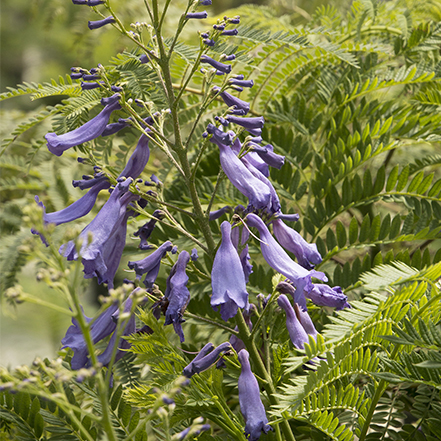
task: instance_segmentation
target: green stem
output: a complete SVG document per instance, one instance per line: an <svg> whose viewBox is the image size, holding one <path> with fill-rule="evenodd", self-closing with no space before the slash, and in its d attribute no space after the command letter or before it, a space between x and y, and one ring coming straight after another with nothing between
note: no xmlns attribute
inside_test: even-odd
<svg viewBox="0 0 441 441"><path fill-rule="evenodd" d="M37 298L28 294L24 294L19 298L23 298L24 301L45 307L61 313L65 315L71 316L75 315L71 311L67 309L52 303Z"/></svg>
<svg viewBox="0 0 441 441"><path fill-rule="evenodd" d="M337 44L341 44L346 41L358 35L374 32L380 31L384 31L400 36L402 35L402 31L399 29L387 26L381 25L372 25L374 26L369 26L364 28L359 31L353 31L345 36L341 39L337 41Z"/></svg>
<svg viewBox="0 0 441 441"><path fill-rule="evenodd" d="M255 370L258 376L264 380L263 385L267 393L270 404L274 406L280 404L276 396L275 397L276 391L274 385L270 376L265 367L249 330L248 326L245 321L241 310L239 309L236 315L236 321L239 331L239 335L246 347L250 355ZM283 420L280 425L286 441L295 441L295 437L287 420Z"/></svg>
<svg viewBox="0 0 441 441"><path fill-rule="evenodd" d="M195 314L185 311L184 316L198 320L203 321L217 327L227 331L228 332L236 336L239 336L239 332L234 330L231 328L227 326L207 318L199 316Z"/></svg>

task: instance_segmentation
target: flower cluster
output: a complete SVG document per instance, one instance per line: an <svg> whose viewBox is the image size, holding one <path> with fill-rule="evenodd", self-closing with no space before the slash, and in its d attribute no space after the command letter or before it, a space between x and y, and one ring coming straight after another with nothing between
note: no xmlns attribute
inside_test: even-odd
<svg viewBox="0 0 441 441"><path fill-rule="evenodd" d="M223 78L222 86L212 86L209 97L222 101L227 107L222 115L215 116L202 135L218 149L221 168L230 182L248 201L247 207L238 204L230 221L221 222L221 241L216 251L211 270L211 305L226 322L243 313L247 326L251 331L253 309L247 288L253 269L249 248L251 239L250 228L258 232L261 255L272 268L287 279L276 287L280 294L276 302L285 313L287 330L295 348L303 349L310 337L317 338L317 331L307 311L307 298L318 305L342 309L350 305L339 287L332 287L315 281L327 282L326 274L314 268L323 261L315 244L308 244L295 229L289 227L285 222L299 220L298 214L282 214L279 197L269 178L271 168L282 169L286 158L277 153L272 145L263 142L264 117L247 115L251 112L251 104L231 93L253 87L253 81L241 75L232 75L232 65L226 63L235 60L235 54L223 54L216 60L205 53L221 39L238 34L238 30L228 27L239 23L239 17L225 18L216 23L210 32L201 33L201 71L211 85L214 78ZM107 174L97 166L93 173L73 182L73 186L88 192L62 211L48 213L38 196L35 200L43 210L43 222L57 225L73 221L90 213L101 190L110 190L110 195L95 217L83 230L76 239L62 245L58 252L69 260L81 260L85 278L92 278L112 289L116 272L120 265L126 243L128 220L147 206L146 195L156 194L150 190L143 193L136 184L142 182L141 176L150 158L149 141L158 134L154 126L160 114L153 114L141 121L143 132L125 167L117 177ZM140 292L157 296L152 313L158 320L162 312L165 317L164 325L172 325L181 342L185 341L183 328L184 314L191 297L187 269L197 270L198 249L180 250L168 240L156 247L147 243L157 224L170 215L164 208L155 210L148 221L133 234L140 239L139 249L143 251L153 250L148 256L127 263L129 269L136 274L136 286L142 281L146 289L137 288L123 301L113 301L94 321L84 316L93 344L109 337L107 348L96 358L101 364L108 365L122 357L130 345L123 337L138 332L152 332L148 328L136 329L134 312ZM207 369L215 363L223 365L223 353L237 351L241 369L238 383L240 408L245 420L245 434L252 441L271 430L261 399L258 382L252 371L245 339L241 341L237 327L229 341L215 347L209 342L184 369L183 374L189 378ZM133 123L132 116L110 123L113 112L122 110L125 102L124 91L117 86L106 86L102 81L103 67L99 65L97 69L72 68L71 78L83 81L82 89L100 88L117 93L100 100L104 108L93 119L65 134L48 133L45 137L49 151L59 157L67 150L100 137L113 135ZM62 341L63 347L72 349L74 354L70 364L74 370L90 367L92 358L78 319L74 319ZM165 256L171 263L163 296L155 284ZM206 219L213 221L233 211L230 206L206 213ZM208 13L193 10L184 15L181 20L204 19ZM116 21L112 16L88 24L93 30ZM153 174L145 184L160 189L164 184ZM139 57L139 63L155 63L152 51ZM91 0L73 0L74 4L96 6L104 2ZM198 4L209 5L211 0L201 0ZM33 231L45 240L43 231ZM185 437L189 432L184 430L179 436ZM208 430L204 425L196 430ZM293 304L285 294L292 296ZM143 101L133 100L141 106Z"/></svg>

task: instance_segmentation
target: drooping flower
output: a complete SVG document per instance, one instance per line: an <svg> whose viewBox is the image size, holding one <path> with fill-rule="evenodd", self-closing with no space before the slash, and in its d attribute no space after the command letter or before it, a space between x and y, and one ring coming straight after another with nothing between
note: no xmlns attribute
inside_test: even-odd
<svg viewBox="0 0 441 441"><path fill-rule="evenodd" d="M245 436L251 441L256 441L260 438L262 431L264 434L273 429L269 426L264 407L260 397L260 389L257 381L251 370L249 359L249 353L243 348L238 354L238 358L241 365L241 373L238 381L239 399L240 409L246 423L245 428Z"/></svg>
<svg viewBox="0 0 441 441"><path fill-rule="evenodd" d="M134 151L130 157L125 167L118 177L120 178L123 177L129 178L130 177L134 179L138 178L143 171L148 162L150 154L149 145L149 138L144 134L142 134L138 141L137 145Z"/></svg>
<svg viewBox="0 0 441 441"><path fill-rule="evenodd" d="M233 141L235 135L234 132L224 132L212 124L210 122L207 126L207 133L212 134L211 142L218 144L220 143L226 145L230 145L234 142Z"/></svg>
<svg viewBox="0 0 441 441"><path fill-rule="evenodd" d="M80 251L76 250L75 241L71 241L65 244L60 247L60 253L65 256L68 260L76 260L80 254L85 272L85 277L92 277L96 275L103 278L108 274L108 268L106 264L108 257L105 253L105 248L112 247L112 241L121 239L121 232L122 224L126 215L126 210L129 203L140 198L128 191L132 179L127 179L126 181L118 184L111 194L108 200L101 209L97 215L85 229L80 233L79 238L82 242Z"/></svg>
<svg viewBox="0 0 441 441"><path fill-rule="evenodd" d="M195 261L199 258L198 253L196 248L193 248L191 251L191 257L190 255L191 261L195 262L193 261Z"/></svg>
<svg viewBox="0 0 441 441"><path fill-rule="evenodd" d="M236 29L232 29L230 30L224 30L221 34L221 35L226 36L234 36L238 35L238 30Z"/></svg>
<svg viewBox="0 0 441 441"><path fill-rule="evenodd" d="M80 127L70 132L68 132L62 135L58 135L55 133L49 133L45 135L49 151L57 156L61 156L65 150L96 138L102 134L107 125L112 112L121 108L119 103L120 95L115 93L111 98L104 101L105 107L98 115Z"/></svg>
<svg viewBox="0 0 441 441"><path fill-rule="evenodd" d="M274 235L280 244L287 250L293 253L296 257L300 265L307 269L312 269L316 265L322 262L322 258L319 252L318 252L316 244L311 244L305 241L301 235L295 230L287 226L282 219L278 218L272 222Z"/></svg>
<svg viewBox="0 0 441 441"><path fill-rule="evenodd" d="M165 255L169 251L174 247L170 241L166 241L151 254L145 258L141 260L137 261L129 261L128 264L129 268L135 270L138 280L144 273L146 276L143 282L147 288L151 288L159 272L161 260Z"/></svg>
<svg viewBox="0 0 441 441"><path fill-rule="evenodd" d="M286 315L286 325L292 342L295 347L299 349L304 349L304 344L309 342L309 337L296 314L296 313L288 299L284 294L281 294L277 300L279 306L285 311Z"/></svg>
<svg viewBox="0 0 441 441"><path fill-rule="evenodd" d="M306 296L312 300L315 304L319 306L323 306L336 307L337 310L341 310L347 307L352 307L347 301L347 297L342 291L341 287L337 286L331 288L327 285L323 284L314 284L312 290L306 293Z"/></svg>
<svg viewBox="0 0 441 441"><path fill-rule="evenodd" d="M98 195L101 190L110 188L110 184L107 179L99 179L97 180L93 180L89 191L79 199L69 206L59 211L50 213L46 213L44 204L40 201L38 196L35 196L35 200L40 207L44 209L43 218L44 223L52 223L56 225L69 222L84 216L90 212L95 204Z"/></svg>
<svg viewBox="0 0 441 441"><path fill-rule="evenodd" d="M108 124L104 130L101 135L103 137L112 135L129 126L130 124L130 119L125 119L121 118L117 121L119 122Z"/></svg>
<svg viewBox="0 0 441 441"><path fill-rule="evenodd" d="M284 165L285 157L281 155L274 153L272 144L268 144L262 148L258 148L254 145L256 153L260 156L260 158L270 166L279 169Z"/></svg>
<svg viewBox="0 0 441 441"><path fill-rule="evenodd" d="M173 324L175 331L180 338L181 343L185 341L181 324L183 321L183 313L190 299L190 293L187 287L188 279L186 272L186 267L190 259L190 255L187 251L183 250L179 255L177 262L173 267L167 280L165 296L168 300L168 304L165 316L165 325Z"/></svg>
<svg viewBox="0 0 441 441"><path fill-rule="evenodd" d="M237 117L233 115L229 115L225 118L230 122L241 126L248 130L249 129L258 129L256 128L262 129L264 125L264 118L262 117L247 117L243 118Z"/></svg>
<svg viewBox="0 0 441 441"><path fill-rule="evenodd" d="M207 55L203 54L201 58L201 63L205 63L209 64L216 69L221 72L226 74L230 73L232 69L232 65L227 65L218 61L215 60Z"/></svg>
<svg viewBox="0 0 441 441"><path fill-rule="evenodd" d="M271 204L271 195L270 188L258 179L254 177L252 173L247 169L243 163L229 147L220 143L216 143L220 150L220 162L223 170L232 184L243 194L249 199L249 204L255 209L268 209ZM216 142L215 138L211 138L212 142Z"/></svg>
<svg viewBox="0 0 441 441"><path fill-rule="evenodd" d="M93 21L89 21L88 24L89 29L92 30L100 28L104 26L115 22L115 20L113 16L109 16L101 20Z"/></svg>
<svg viewBox="0 0 441 441"><path fill-rule="evenodd" d="M218 346L217 348L213 349L214 347L212 343L209 343L203 347L197 356L193 359L191 363L185 367L183 371L183 375L189 378L195 374L203 371L207 369L215 363L220 354L227 351L231 349L231 346L229 342L225 342Z"/></svg>
<svg viewBox="0 0 441 441"><path fill-rule="evenodd" d="M253 80L245 80L242 78L240 79L236 77L237 78L230 78L229 81L230 84L235 85L241 87L251 88L255 85L254 84Z"/></svg>
<svg viewBox="0 0 441 441"><path fill-rule="evenodd" d="M215 257L212 269L212 291L211 304L216 310L219 305L222 319L226 321L236 315L238 308L248 308L248 294L246 290L246 283L241 261L239 256L231 240L231 225L225 220L221 225L222 241Z"/></svg>
<svg viewBox="0 0 441 441"><path fill-rule="evenodd" d="M250 213L245 220L250 227L254 227L258 229L261 241L261 247L262 255L270 266L290 280L297 289L295 301L305 308L307 303L303 295L303 291L310 292L313 287L311 280L311 276L327 282L327 278L324 273L313 270L309 271L304 268L292 260L284 250L272 236L265 224L257 215Z"/></svg>

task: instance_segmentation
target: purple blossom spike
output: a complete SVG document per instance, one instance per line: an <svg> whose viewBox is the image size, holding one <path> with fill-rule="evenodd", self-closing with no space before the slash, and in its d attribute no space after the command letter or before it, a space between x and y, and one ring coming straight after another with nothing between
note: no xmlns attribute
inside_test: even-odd
<svg viewBox="0 0 441 441"><path fill-rule="evenodd" d="M143 282L147 288L151 288L159 272L161 260L165 255L169 251L174 247L170 241L166 241L151 254L147 257L141 260L137 261L129 261L128 264L129 268L135 270L138 280L144 273L146 276Z"/></svg>
<svg viewBox="0 0 441 441"><path fill-rule="evenodd" d="M264 118L262 117L253 117L241 118L231 115L229 115L225 118L231 123L237 124L248 130L253 129L262 129L264 125Z"/></svg>
<svg viewBox="0 0 441 441"><path fill-rule="evenodd" d="M299 295L296 295L295 302L301 305L305 310L306 306L306 301L303 295L303 290L310 292L313 287L310 277L315 277L323 281L328 281L324 273L313 270L309 271L304 268L292 260L284 250L272 236L264 223L257 215L250 213L245 220L250 227L254 227L258 229L261 241L261 250L264 258L270 266L290 280L298 290Z"/></svg>
<svg viewBox="0 0 441 441"><path fill-rule="evenodd" d="M231 72L232 67L231 65L227 65L213 59L207 55L203 54L201 58L201 63L207 63L219 71L227 74Z"/></svg>
<svg viewBox="0 0 441 441"><path fill-rule="evenodd" d="M295 230L289 227L279 218L278 218L273 221L273 231L274 235L280 244L287 250L293 253L296 257L300 265L307 269L312 269L316 265L322 262L322 258L319 252L318 252L316 244L310 244L304 240L302 236Z"/></svg>
<svg viewBox="0 0 441 441"><path fill-rule="evenodd" d="M230 30L224 30L221 34L221 35L226 36L234 36L238 35L238 30L236 29L232 29Z"/></svg>
<svg viewBox="0 0 441 441"><path fill-rule="evenodd" d="M207 369L215 363L220 354L227 351L231 349L231 346L229 342L225 342L218 346L217 348L213 349L213 345L209 343L201 349L200 353L196 356L190 364L185 367L182 374L189 378L193 375L201 372Z"/></svg>
<svg viewBox="0 0 441 441"><path fill-rule="evenodd" d="M246 423L245 430L246 437L251 441L257 441L260 437L262 432L265 434L273 429L269 426L264 407L260 397L260 389L257 381L251 370L249 359L249 353L244 349L239 352L238 357L241 367L241 373L238 381L239 399L240 409Z"/></svg>
<svg viewBox="0 0 441 441"><path fill-rule="evenodd" d="M210 222L219 218L226 213L231 212L231 210L232 210L230 206L226 206L218 210L210 212L209 217Z"/></svg>
<svg viewBox="0 0 441 441"><path fill-rule="evenodd" d="M220 162L223 170L233 185L243 194L249 199L249 204L255 209L269 209L271 206L271 195L270 188L258 179L251 173L240 159L236 155L231 148L221 143L217 143L214 137L210 141L215 142L218 146L220 150Z"/></svg>
<svg viewBox="0 0 441 441"><path fill-rule="evenodd" d="M108 24L114 23L115 21L114 17L112 16L110 16L106 18L101 20L93 21L89 21L88 24L89 29L92 30L100 28Z"/></svg>
<svg viewBox="0 0 441 441"><path fill-rule="evenodd" d="M255 85L254 84L253 80L242 80L235 78L230 78L229 81L230 84L235 85L241 87L251 88Z"/></svg>
<svg viewBox="0 0 441 441"><path fill-rule="evenodd" d="M134 179L138 178L144 169L147 164L150 154L149 145L149 138L144 134L142 134L138 141L137 145L134 151L130 157L125 167L118 177L130 177Z"/></svg>
<svg viewBox="0 0 441 441"><path fill-rule="evenodd" d="M309 342L309 338L307 333L300 322L292 306L287 297L282 293L277 300L278 304L286 313L286 325L292 342L294 346L298 349L304 349L304 344Z"/></svg>
<svg viewBox="0 0 441 441"><path fill-rule="evenodd" d="M250 108L250 104L249 103L238 98L232 95L225 91L221 92L220 91L220 95L223 100L228 107L232 107L235 109L230 113L234 114L245 115L249 112ZM216 92L219 92L220 88L216 86L212 89ZM236 114L236 111L241 112Z"/></svg>
<svg viewBox="0 0 441 441"><path fill-rule="evenodd" d="M62 135L58 135L55 133L49 133L45 135L49 151L57 156L61 156L65 150L96 138L103 132L107 125L112 112L121 108L119 101L120 95L116 93L113 97L118 99L110 101L98 115L80 127L70 132L68 132Z"/></svg>
<svg viewBox="0 0 441 441"><path fill-rule="evenodd" d="M212 269L212 288L213 292L211 300L212 307L216 309L219 305L222 319L226 321L236 315L238 308L248 308L248 294L246 290L246 283L241 261L239 256L231 240L231 225L225 220L221 225L222 241L215 257Z"/></svg>
<svg viewBox="0 0 441 441"><path fill-rule="evenodd" d="M207 126L207 131L208 133L213 135L214 136L210 139L217 144L231 145L233 142L234 136L233 132L224 132L220 130L215 126L213 124L209 123Z"/></svg>
<svg viewBox="0 0 441 441"><path fill-rule="evenodd" d="M208 17L208 13L205 11L201 12L199 12L187 13L186 18L189 19L205 19Z"/></svg>
<svg viewBox="0 0 441 441"><path fill-rule="evenodd" d="M153 213L153 219L151 219L134 233L134 236L138 237L141 239L139 247L142 250L146 250L151 249L147 242L148 239L151 235L153 231L157 221L157 219L162 220L165 215L161 210L155 210Z"/></svg>
<svg viewBox="0 0 441 441"><path fill-rule="evenodd" d="M327 285L323 284L314 284L312 290L306 293L306 296L312 300L315 304L319 306L323 306L336 307L337 310L341 310L347 307L351 307L347 301L347 297L342 291L341 287L337 286L331 288Z"/></svg>
<svg viewBox="0 0 441 441"><path fill-rule="evenodd" d="M43 208L44 212L43 217L44 224L51 223L58 225L69 222L84 216L90 212L95 204L97 196L101 190L110 188L110 183L105 179L103 180L96 180L88 192L75 202L69 206L59 211L50 213L46 213L44 204L39 200L38 196L35 196L35 200L39 206Z"/></svg>
<svg viewBox="0 0 441 441"><path fill-rule="evenodd" d="M190 293L187 287L188 280L189 280L185 270L190 258L188 251L183 250L179 255L178 259L175 265L173 266L167 281L165 296L168 300L168 306L165 315L165 325L173 324L174 329L176 333L180 338L181 344L185 340L181 324L183 321L183 313L190 299Z"/></svg>

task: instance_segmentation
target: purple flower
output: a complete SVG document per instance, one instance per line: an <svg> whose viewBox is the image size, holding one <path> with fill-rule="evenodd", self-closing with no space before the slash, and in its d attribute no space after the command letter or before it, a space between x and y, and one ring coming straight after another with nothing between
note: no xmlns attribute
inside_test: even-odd
<svg viewBox="0 0 441 441"><path fill-rule="evenodd" d="M236 155L231 148L221 143L217 143L220 150L220 162L223 170L233 185L244 195L249 199L249 204L255 209L269 209L271 205L271 195L270 188L258 179L251 173L240 159ZM216 139L211 138L211 142L216 142Z"/></svg>
<svg viewBox="0 0 441 441"><path fill-rule="evenodd" d="M219 305L222 319L226 321L236 315L238 308L248 308L248 294L246 290L246 286L245 277L240 258L231 240L231 225L225 220L221 225L222 241L215 257L212 269L212 291L211 304L216 310Z"/></svg>
<svg viewBox="0 0 441 441"><path fill-rule="evenodd" d="M279 169L284 165L285 157L274 153L273 150L273 145L269 144L263 147L254 145L256 153L260 156L262 160L266 162L270 166ZM248 131L251 133L253 131Z"/></svg>
<svg viewBox="0 0 441 441"><path fill-rule="evenodd" d="M125 167L118 177L124 177L128 178L130 177L134 179L138 178L144 169L147 164L150 154L149 145L149 138L144 134L142 134L138 141L137 145L133 153L130 157Z"/></svg>
<svg viewBox="0 0 441 441"><path fill-rule="evenodd" d="M347 296L343 294L342 289L338 286L332 288L327 285L323 284L314 284L312 290L306 293L306 296L312 300L316 305L323 306L336 307L337 310L341 310L347 307L351 307L347 300Z"/></svg>
<svg viewBox="0 0 441 441"><path fill-rule="evenodd" d="M187 13L186 18L189 19L205 19L209 16L208 15L206 11L201 12Z"/></svg>
<svg viewBox="0 0 441 441"><path fill-rule="evenodd" d="M224 30L221 34L221 35L228 36L234 36L238 35L238 31L237 29L233 29L231 30Z"/></svg>
<svg viewBox="0 0 441 441"><path fill-rule="evenodd" d="M277 218L287 221L295 222L299 220L299 214L295 213L296 214L284 214L280 212L278 213L277 214Z"/></svg>
<svg viewBox="0 0 441 441"><path fill-rule="evenodd" d="M279 218L278 218L273 221L273 231L274 235L280 244L287 250L293 253L296 257L300 265L307 269L312 269L316 265L322 262L322 258L315 244L310 244L304 240L302 236L295 230L289 227Z"/></svg>
<svg viewBox="0 0 441 441"><path fill-rule="evenodd" d="M279 199L277 193L269 179L263 175L260 171L251 165L248 161L246 157L241 158L242 162L255 178L256 178L267 186L270 192L271 197L270 198L270 204L268 208L267 206L267 210L271 213L275 213L279 212L281 207Z"/></svg>
<svg viewBox="0 0 441 441"><path fill-rule="evenodd" d="M256 215L251 213L247 216L246 221L249 226L257 228L259 232L261 243L261 250L264 258L271 267L292 281L299 293L295 300L297 304L298 302L302 307L306 307L306 302L302 294L304 289L307 292L312 291L313 285L311 281L311 277L315 277L323 281L327 281L325 274L314 270L309 271L302 267L291 259L288 255L272 236L264 222Z"/></svg>
<svg viewBox="0 0 441 441"><path fill-rule="evenodd" d="M203 54L201 58L201 63L207 63L219 71L226 74L230 73L232 68L231 65L227 65L215 60L208 56L204 54Z"/></svg>
<svg viewBox="0 0 441 441"><path fill-rule="evenodd" d="M74 356L72 357L71 364L72 369L77 370L87 366L89 352L79 324L76 319L72 318L72 324L68 329L65 336L62 340L62 349L69 347L74 351ZM118 303L115 302L106 309L90 326L90 331L93 343L96 343L108 336L116 329L116 324L114 320L112 320L112 316L118 309ZM90 323L92 319L85 316L86 322Z"/></svg>
<svg viewBox="0 0 441 441"><path fill-rule="evenodd" d="M212 47L215 46L215 41L213 39L205 38L204 40L203 38L203 43L208 46Z"/></svg>
<svg viewBox="0 0 441 441"><path fill-rule="evenodd" d="M193 261L193 262L197 260L199 256L198 255L197 249L195 248L193 248L191 252L191 261Z"/></svg>
<svg viewBox="0 0 441 441"><path fill-rule="evenodd" d="M70 74L71 79L78 79L82 78L83 74L81 73L76 73L74 72Z"/></svg>
<svg viewBox="0 0 441 441"><path fill-rule="evenodd" d="M224 132L212 124L210 122L207 126L207 132L212 135L211 142L213 142L217 144L221 143L225 145L231 145L233 142L234 136L234 132Z"/></svg>
<svg viewBox="0 0 441 441"><path fill-rule="evenodd" d="M204 5L207 6L212 4L212 0L201 0L199 1L200 5Z"/></svg>
<svg viewBox="0 0 441 441"><path fill-rule="evenodd" d="M253 129L262 129L264 125L264 118L262 117L254 117L240 118L235 116L229 115L225 118L230 122L241 126L248 130Z"/></svg>
<svg viewBox="0 0 441 441"><path fill-rule="evenodd" d="M220 354L227 351L231 349L231 346L229 342L225 342L218 346L217 348L213 349L213 344L209 343L203 347L197 356L193 360L190 364L185 367L183 371L183 375L189 378L195 374L203 371L207 369L215 363Z"/></svg>
<svg viewBox="0 0 441 441"><path fill-rule="evenodd" d="M99 88L102 86L102 83L94 82L81 82L81 86L82 90L90 90L94 89Z"/></svg>
<svg viewBox="0 0 441 441"><path fill-rule="evenodd" d="M166 252L171 251L173 246L170 241L166 241L151 254L145 258L141 260L137 261L129 261L128 264L129 268L135 270L138 280L144 273L146 276L143 282L147 288L151 288L159 272L160 267L161 259L165 256Z"/></svg>
<svg viewBox="0 0 441 441"><path fill-rule="evenodd" d="M230 78L229 81L230 84L241 87L252 88L254 84L253 80L246 80L235 78Z"/></svg>
<svg viewBox="0 0 441 441"><path fill-rule="evenodd" d="M75 242L71 241L61 246L59 252L69 260L76 260L80 254L84 266L85 278L96 276L103 282L113 283L108 278L109 273L108 264L114 267L113 257L106 254L109 248L113 249L115 240L121 240L121 229L126 227L121 225L127 220L126 215L126 210L129 203L140 198L128 191L130 183L133 181L130 179L122 183L118 184L98 214L84 230L80 233L79 238L82 242L81 249L79 252L75 249Z"/></svg>
<svg viewBox="0 0 441 441"><path fill-rule="evenodd" d="M231 207L230 206L226 206L218 210L210 212L209 217L210 222L219 218L224 214L231 211Z"/></svg>
<svg viewBox="0 0 441 441"><path fill-rule="evenodd" d="M187 287L188 280L189 280L185 270L190 258L188 251L183 250L179 255L177 262L172 268L169 276L167 280L165 296L168 300L168 306L165 315L165 325L173 324L176 333L180 338L181 343L185 341L181 324L183 321L183 313L190 299L190 293Z"/></svg>
<svg viewBox="0 0 441 441"><path fill-rule="evenodd" d="M103 137L112 135L130 125L130 119L123 119L121 118L117 121L119 122L108 124L104 130L101 135Z"/></svg>
<svg viewBox="0 0 441 441"><path fill-rule="evenodd" d="M146 250L150 249L147 241L152 233L158 219L160 220L164 218L164 213L160 210L155 210L153 213L153 219L151 219L134 233L134 236L139 237L141 239L139 247L142 250Z"/></svg>
<svg viewBox="0 0 441 441"><path fill-rule="evenodd" d="M106 18L101 20L93 21L89 21L88 24L89 29L92 30L100 28L108 24L114 23L115 21L114 17L112 16L110 16Z"/></svg>
<svg viewBox="0 0 441 441"><path fill-rule="evenodd" d="M110 184L107 179L95 179L90 181L93 184L88 192L75 202L69 206L59 211L50 213L45 213L45 207L38 197L39 196L35 196L35 200L40 207L44 209L43 218L44 223L52 223L56 225L69 222L84 216L89 213L95 204L97 196L101 190L110 188Z"/></svg>
<svg viewBox="0 0 441 441"><path fill-rule="evenodd" d="M298 349L304 349L304 344L309 342L309 338L307 333L301 323L289 301L287 297L282 293L277 300L278 304L286 313L286 325L292 342L294 346Z"/></svg>
<svg viewBox="0 0 441 441"><path fill-rule="evenodd" d="M110 101L105 107L98 115L80 127L72 131L59 136L55 133L49 133L45 135L49 151L57 156L61 156L65 150L96 138L103 132L107 125L112 112L121 108L119 103L120 95L115 93Z"/></svg>
<svg viewBox="0 0 441 441"><path fill-rule="evenodd" d="M224 91L219 94L223 100L228 107L234 107L234 110L230 113L234 114L245 115L249 112L250 108L250 104L232 95L225 91ZM220 92L220 88L216 86L212 89L216 92Z"/></svg>
<svg viewBox="0 0 441 441"><path fill-rule="evenodd" d="M267 163L261 159L259 155L256 154L258 153L252 152L248 152L244 157L252 166L258 170L267 178L269 177L269 167Z"/></svg>
<svg viewBox="0 0 441 441"><path fill-rule="evenodd" d="M313 340L317 340L317 331L307 311L308 310L304 310L300 309L296 303L295 305L295 311L302 326L308 335L310 335L315 339Z"/></svg>
<svg viewBox="0 0 441 441"><path fill-rule="evenodd" d="M83 74L82 77L84 81L93 81L97 80L101 78L101 75L97 74Z"/></svg>
<svg viewBox="0 0 441 441"><path fill-rule="evenodd" d="M240 409L246 423L245 430L246 437L251 441L257 441L260 437L261 433L268 433L272 428L268 425L268 421L264 407L260 397L260 391L258 383L251 369L249 361L249 353L244 349L239 352L238 357L242 367L238 382L239 398Z"/></svg>

